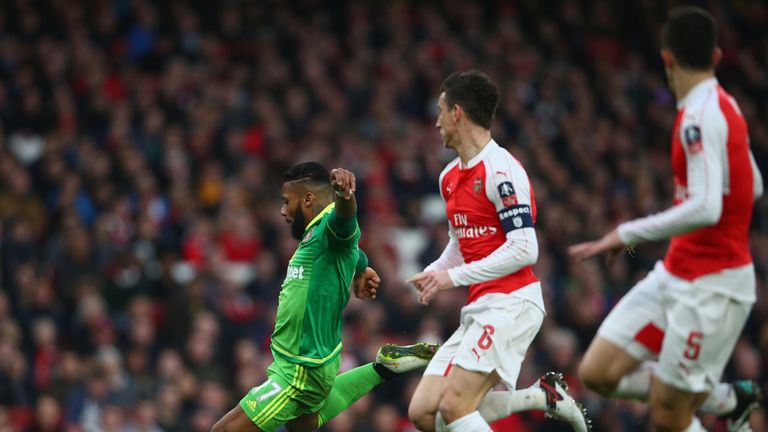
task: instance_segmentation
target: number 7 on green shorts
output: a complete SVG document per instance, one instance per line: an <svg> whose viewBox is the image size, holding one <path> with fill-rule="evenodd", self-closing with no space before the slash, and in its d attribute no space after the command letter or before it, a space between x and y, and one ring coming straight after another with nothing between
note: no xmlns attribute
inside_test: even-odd
<svg viewBox="0 0 768 432"><path fill-rule="evenodd" d="M274 431L283 424L306 413L307 406L295 398L306 387L307 369L298 365L293 365L295 369L292 381L289 383L277 374L273 374L261 385L250 390L246 396L240 401L240 406L257 427L266 432Z"/></svg>

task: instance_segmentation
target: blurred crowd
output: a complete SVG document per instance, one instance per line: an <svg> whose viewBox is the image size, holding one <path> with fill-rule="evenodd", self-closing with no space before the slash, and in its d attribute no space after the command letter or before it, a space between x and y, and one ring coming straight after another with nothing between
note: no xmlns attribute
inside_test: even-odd
<svg viewBox="0 0 768 432"><path fill-rule="evenodd" d="M665 244L647 244L607 268L600 259L577 265L568 260L564 250L575 242L597 237L620 221L663 209L671 203L672 185L668 156L675 106L658 59L658 33L672 1L561 0L393 2L294 1L0 0L0 431L137 432L205 431L252 386L264 381L278 290L295 243L279 213L282 172L298 161L315 160L353 170L358 178L362 245L384 282L377 300L350 300L344 328L343 370L370 361L381 343L445 339L456 326L466 290L443 292L429 308L418 305L412 288L401 282L437 257L447 241L447 225L437 186L438 174L453 155L444 149L433 124L441 79L455 69L478 68L498 82L503 97L492 132L526 167L537 197L540 252L536 272L542 280L549 314L524 366L518 385L525 387L551 368L565 373L574 395L586 404L599 431L648 431L644 404L607 402L584 390L575 377L578 362L606 312L664 254ZM717 19L724 56L717 75L735 97L749 122L752 149L764 175L768 170L768 9L764 2L700 1ZM768 201L763 197L756 206L751 242L758 275L758 301L723 379L755 379L768 388ZM385 384L324 427L326 431L412 432L405 410L419 377L416 373ZM570 430L538 413L522 413L495 424L495 431ZM753 417L754 430L768 430L764 406Z"/></svg>

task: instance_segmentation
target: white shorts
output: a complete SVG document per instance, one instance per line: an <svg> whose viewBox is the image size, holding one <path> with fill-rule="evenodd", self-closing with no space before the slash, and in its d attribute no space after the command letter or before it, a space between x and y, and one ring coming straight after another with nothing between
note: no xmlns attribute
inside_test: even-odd
<svg viewBox="0 0 768 432"><path fill-rule="evenodd" d="M621 348L639 361L658 358L659 364L655 374L664 383L684 391L694 393L711 391L719 381L747 319L753 302L744 302L722 294L710 287L750 287L754 293L755 281L754 269L751 265L704 276L691 282L670 274L659 261L653 270L627 293L606 318L598 331L598 335Z"/></svg>
<svg viewBox="0 0 768 432"><path fill-rule="evenodd" d="M446 376L454 364L466 370L487 374L495 371L510 390L514 389L525 354L540 328L544 317L544 312L532 302L507 294L496 293L486 295L474 302L463 307L461 311L460 326L438 350L423 374Z"/></svg>

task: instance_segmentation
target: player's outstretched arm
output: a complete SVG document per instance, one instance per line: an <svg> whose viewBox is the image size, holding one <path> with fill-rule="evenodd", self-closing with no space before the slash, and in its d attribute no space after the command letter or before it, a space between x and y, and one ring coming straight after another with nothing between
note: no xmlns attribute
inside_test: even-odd
<svg viewBox="0 0 768 432"><path fill-rule="evenodd" d="M336 168L331 171L330 180L334 191L332 195L335 205L335 207L331 214L328 224L328 228L332 235L329 241L329 247L333 249L356 247L359 236L359 228L356 217L356 201L354 193L356 189L356 182L354 174L350 171L342 168Z"/></svg>
<svg viewBox="0 0 768 432"><path fill-rule="evenodd" d="M336 217L342 221L346 221L356 216L356 200L354 194L356 190L356 178L352 172L343 168L336 168L331 171L330 176L330 180L335 193L333 197L336 209Z"/></svg>
<svg viewBox="0 0 768 432"><path fill-rule="evenodd" d="M703 120L683 118L681 139L686 161L687 187L677 193L682 196L678 204L658 213L623 223L616 229L623 244L637 244L642 242L657 241L688 233L698 229L717 224L722 214L723 198L723 179L727 177L723 171L723 166L728 164L722 160L727 141L727 125L721 115L713 115L711 109L703 112Z"/></svg>
<svg viewBox="0 0 768 432"><path fill-rule="evenodd" d="M605 252L609 252L609 260L612 260L622 249L625 246L621 240L616 229L614 229L598 240L580 243L569 247L568 250L568 254L573 258L579 261L585 260Z"/></svg>
<svg viewBox="0 0 768 432"><path fill-rule="evenodd" d="M687 188L682 202L662 212L623 223L600 239L571 246L568 250L570 256L578 260L583 260L610 250L609 260L626 245L633 245L643 242L662 240L693 231L700 228L716 224L719 220L722 212L723 176L722 150L726 144L724 132L728 128L721 116L714 116L707 110L703 115L706 121L692 120L686 117L683 121L681 138L686 160Z"/></svg>

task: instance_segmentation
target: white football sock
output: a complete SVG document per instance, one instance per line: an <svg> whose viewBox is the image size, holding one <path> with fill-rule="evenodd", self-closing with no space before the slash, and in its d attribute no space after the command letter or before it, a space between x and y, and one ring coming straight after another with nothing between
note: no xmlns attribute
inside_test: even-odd
<svg viewBox="0 0 768 432"><path fill-rule="evenodd" d="M736 408L737 400L732 384L728 383L718 383L708 397L699 408L701 411L714 414L721 415L727 414L731 412Z"/></svg>
<svg viewBox="0 0 768 432"><path fill-rule="evenodd" d="M535 385L525 389L509 391L491 391L482 399L478 407L478 411L486 421L491 422L507 417L513 413L534 410L547 410L546 393Z"/></svg>
<svg viewBox="0 0 768 432"><path fill-rule="evenodd" d="M622 378L614 391L610 396L614 398L629 399L647 400L650 389L651 378L657 366L657 362L647 361L640 364L636 370ZM723 415L732 412L736 407L737 401L735 393L731 384L727 383L718 383L699 409L703 412L719 415Z"/></svg>
<svg viewBox="0 0 768 432"><path fill-rule="evenodd" d="M615 390L611 393L610 397L614 398L647 400L650 389L651 378L657 366L657 362L647 361L642 363L632 372L622 377Z"/></svg>
<svg viewBox="0 0 768 432"><path fill-rule="evenodd" d="M435 419L435 432L447 432L448 430L447 426L442 418L442 416L439 410L436 414Z"/></svg>

